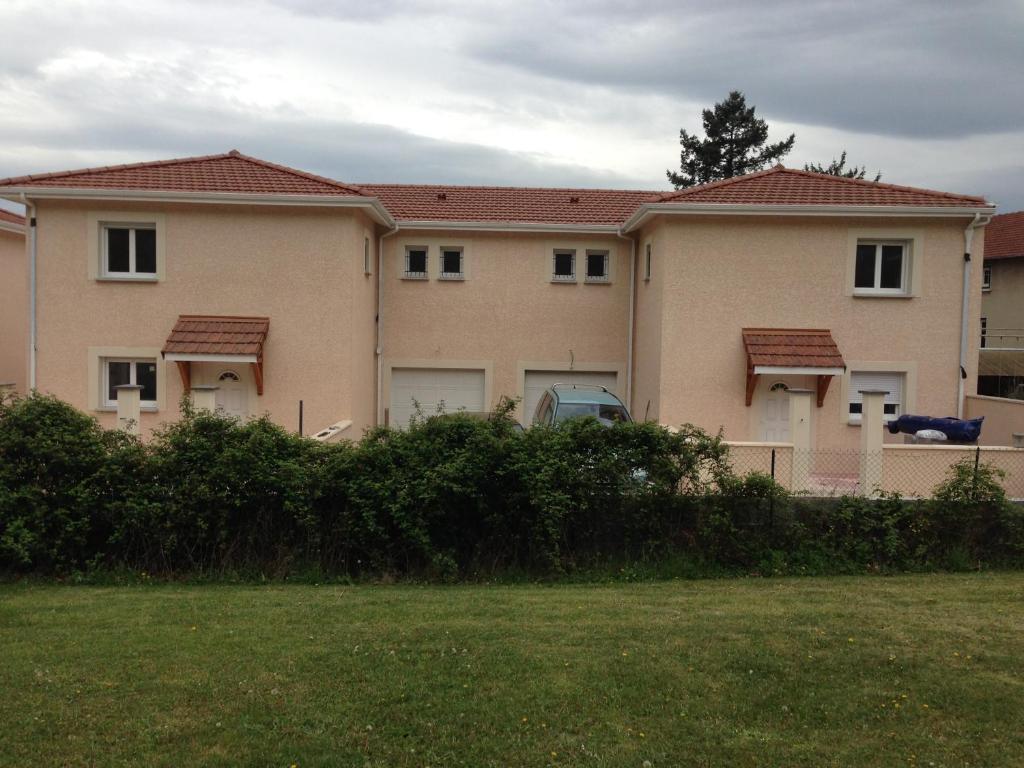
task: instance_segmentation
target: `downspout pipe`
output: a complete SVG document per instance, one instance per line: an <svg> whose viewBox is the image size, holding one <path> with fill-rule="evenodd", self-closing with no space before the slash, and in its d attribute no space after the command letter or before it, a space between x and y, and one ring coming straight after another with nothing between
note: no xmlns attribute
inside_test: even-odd
<svg viewBox="0 0 1024 768"><path fill-rule="evenodd" d="M37 248L36 205L28 200L23 192L20 196L22 204L26 207L26 217L28 225L29 267L29 367L28 386L30 393L37 388Z"/></svg>
<svg viewBox="0 0 1024 768"><path fill-rule="evenodd" d="M991 215L976 213L971 221L964 230L964 253L962 286L961 331L957 397L957 417L962 419L964 415L965 393L965 384L967 376L967 358L969 349L971 280L973 235L975 230L986 225L991 219Z"/></svg>
<svg viewBox="0 0 1024 768"><path fill-rule="evenodd" d="M628 408L632 414L633 351L634 339L635 313L636 250L636 239L631 236L624 236L620 230L616 233L619 238L630 241L630 249L629 291L628 310L627 359L625 390L625 398Z"/></svg>
<svg viewBox="0 0 1024 768"><path fill-rule="evenodd" d="M384 424L383 381L383 331L384 313L383 290L383 248L385 239L394 235L399 231L400 227L396 222L393 228L381 234L378 239L377 266L376 272L377 284L376 348L376 397L377 405L376 422L379 426Z"/></svg>

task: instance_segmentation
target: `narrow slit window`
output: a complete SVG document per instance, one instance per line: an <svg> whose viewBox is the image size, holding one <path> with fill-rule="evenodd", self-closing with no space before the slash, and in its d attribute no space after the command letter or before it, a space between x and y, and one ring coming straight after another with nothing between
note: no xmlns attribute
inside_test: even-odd
<svg viewBox="0 0 1024 768"><path fill-rule="evenodd" d="M644 280L650 280L652 276L652 244L647 242L645 249Z"/></svg>

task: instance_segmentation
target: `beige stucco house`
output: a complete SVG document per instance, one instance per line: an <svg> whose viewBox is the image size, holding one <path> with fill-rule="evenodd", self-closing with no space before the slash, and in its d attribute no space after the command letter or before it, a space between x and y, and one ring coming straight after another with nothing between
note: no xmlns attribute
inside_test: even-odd
<svg viewBox="0 0 1024 768"><path fill-rule="evenodd" d="M983 395L1020 398L1024 400L1024 211L995 215L986 229L986 243L982 289L981 320L981 347L979 351L978 392Z"/></svg>
<svg viewBox="0 0 1024 768"><path fill-rule="evenodd" d="M191 387L215 386L220 407L243 418L265 412L289 429L298 429L301 400L305 433L348 422L350 437L375 423L406 424L416 408L490 410L502 394L520 398L524 421L545 387L556 381L605 385L625 399L635 417L670 424L693 422L737 440L788 440L788 388L815 390L812 432L819 448L858 444L861 388L887 389L886 418L908 411L944 415L958 412L976 384L984 227L994 208L983 199L777 168L679 192L346 184L231 152L223 155L15 178L0 182L0 196L25 203L36 224L26 240L26 263L35 263L36 329L24 379L114 424L113 387L122 382L142 385L144 430L175 416L177 400Z"/></svg>
<svg viewBox="0 0 1024 768"><path fill-rule="evenodd" d="M0 208L0 389L10 389L24 392L27 384L29 298L28 283L28 262L25 244L25 218Z"/></svg>

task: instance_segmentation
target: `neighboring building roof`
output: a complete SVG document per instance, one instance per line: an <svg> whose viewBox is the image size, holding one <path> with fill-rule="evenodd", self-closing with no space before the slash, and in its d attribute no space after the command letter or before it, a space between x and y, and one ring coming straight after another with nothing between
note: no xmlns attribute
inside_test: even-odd
<svg viewBox="0 0 1024 768"><path fill-rule="evenodd" d="M399 222L480 222L618 227L644 202L654 201L664 193L654 191L438 185L371 184L358 185L364 192L376 196Z"/></svg>
<svg viewBox="0 0 1024 768"><path fill-rule="evenodd" d="M234 149L224 154L156 161L14 177L0 180L0 191L5 187L24 187L148 191L297 195L325 195L364 196L358 188L319 176L245 155Z"/></svg>
<svg viewBox="0 0 1024 768"><path fill-rule="evenodd" d="M1024 257L1024 211L995 215L985 229L984 260L1020 257Z"/></svg>
<svg viewBox="0 0 1024 768"><path fill-rule="evenodd" d="M786 329L744 328L741 333L748 358L749 367L753 370L760 366L769 367L804 368L845 368L845 362L828 329Z"/></svg>
<svg viewBox="0 0 1024 768"><path fill-rule="evenodd" d="M697 203L759 205L902 206L988 207L989 203L982 197L956 194L849 178L788 168L778 165L770 169L705 184L661 195L657 202L668 203Z"/></svg>
<svg viewBox="0 0 1024 768"><path fill-rule="evenodd" d="M26 221L24 217L0 208L0 230L17 233L23 233Z"/></svg>
<svg viewBox="0 0 1024 768"><path fill-rule="evenodd" d="M178 319L162 350L162 354L189 355L241 355L262 357L263 347L269 328L269 317L200 316L181 315Z"/></svg>

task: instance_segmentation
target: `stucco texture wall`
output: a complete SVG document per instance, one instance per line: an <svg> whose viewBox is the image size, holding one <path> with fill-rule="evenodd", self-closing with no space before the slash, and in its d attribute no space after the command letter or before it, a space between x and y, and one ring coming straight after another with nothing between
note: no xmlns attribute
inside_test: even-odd
<svg viewBox="0 0 1024 768"><path fill-rule="evenodd" d="M1024 400L1019 400L981 396L971 396L966 399L965 418L985 417L979 442L981 445L1000 446L1012 446L1014 433L1024 435ZM1024 461L1020 469L1024 471Z"/></svg>
<svg viewBox="0 0 1024 768"><path fill-rule="evenodd" d="M16 391L24 393L27 387L28 353L28 266L25 235L0 230L0 384L13 384Z"/></svg>
<svg viewBox="0 0 1024 768"><path fill-rule="evenodd" d="M863 364L892 363L908 366L909 405L913 412L943 416L956 412L965 220L885 220L718 216L666 218L659 235L658 260L664 261L662 299L660 422L671 424L691 422L712 430L722 429L730 440L758 439L758 394L751 408L745 406L746 360L740 330L745 327L829 328L850 369ZM869 231L879 238L914 232L913 280L917 294L910 298L872 298L852 296L851 243ZM857 447L860 427L847 425L843 381L835 377L822 408L813 408L813 442L818 449ZM968 394L974 391L983 236L976 237L972 278L972 348L968 353ZM762 376L757 393L762 393L775 377ZM802 386L814 381L798 377L789 386Z"/></svg>
<svg viewBox="0 0 1024 768"><path fill-rule="evenodd" d="M653 224L644 228L637 237L637 274L635 308L634 353L634 374L631 411L635 419L657 421L660 417L662 342L664 271L665 260L662 247L660 222L656 219ZM648 245L651 253L651 274L648 280L646 273L646 257Z"/></svg>
<svg viewBox="0 0 1024 768"><path fill-rule="evenodd" d="M361 273L365 223L358 213L337 210L290 207L43 202L38 207L38 386L84 410L94 411L96 403L90 401L90 347L161 348L179 314L269 316L270 328L264 352L265 394L249 404L255 414L267 413L287 429L298 429L298 400L304 400L306 433L345 418L353 418L357 432L372 421L372 332L374 292L372 280L354 279L356 269ZM166 247L163 279L155 283L128 283L90 279L89 219L98 212L105 217L115 212L164 214ZM163 365L161 410L141 415L144 434L161 422L175 418L183 388L174 364ZM96 414L107 427L115 425L114 413L100 411ZM356 344L355 333L371 339Z"/></svg>
<svg viewBox="0 0 1024 768"><path fill-rule="evenodd" d="M416 367L418 362L457 367L488 365L490 408L502 395L522 396L522 367L531 363L559 364L568 369L572 358L578 371L596 363L621 366L619 387L623 390L627 357L630 244L614 236L600 235L458 232L400 232L384 240L383 269L383 345L385 367ZM464 248L464 281L437 280L440 246L456 246ZM608 284L586 284L583 279L586 249L609 251L610 279ZM552 283L552 255L555 248L576 249L577 283ZM412 245L429 247L428 280L402 280L406 247ZM382 398L384 407L390 400L386 387Z"/></svg>

